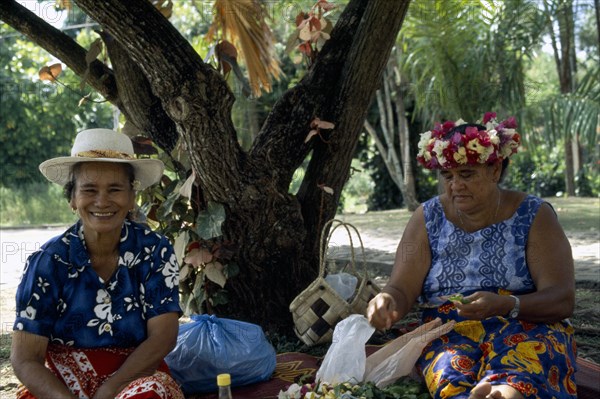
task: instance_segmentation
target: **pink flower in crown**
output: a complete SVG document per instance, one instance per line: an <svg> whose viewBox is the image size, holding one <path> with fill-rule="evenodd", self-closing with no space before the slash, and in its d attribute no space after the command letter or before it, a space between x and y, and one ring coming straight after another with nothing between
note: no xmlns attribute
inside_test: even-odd
<svg viewBox="0 0 600 399"><path fill-rule="evenodd" d="M455 166L456 166L456 161L454 157L454 155L457 151L458 147L454 143L450 143L443 151L443 156L446 161L446 163L441 167L448 168Z"/></svg>
<svg viewBox="0 0 600 399"><path fill-rule="evenodd" d="M436 123L434 127L431 131L432 134L431 135L432 138L440 138L443 136L444 132L441 124L440 123Z"/></svg>
<svg viewBox="0 0 600 399"><path fill-rule="evenodd" d="M447 121L443 123L442 128L443 132L446 133L450 131L450 130L456 126L455 122L453 121Z"/></svg>
<svg viewBox="0 0 600 399"><path fill-rule="evenodd" d="M461 145L463 141L463 135L457 132L453 134L451 138L451 142L454 146L455 150L456 148L456 146Z"/></svg>
<svg viewBox="0 0 600 399"><path fill-rule="evenodd" d="M465 128L465 134L464 134L466 142L468 142L474 139L476 139L480 138L479 129L478 131L477 127L472 126Z"/></svg>
<svg viewBox="0 0 600 399"><path fill-rule="evenodd" d="M489 121L495 119L497 116L496 112L486 112L484 115L482 123L483 123L483 125L487 124Z"/></svg>
<svg viewBox="0 0 600 399"><path fill-rule="evenodd" d="M511 116L503 122L504 127L508 128L515 129L518 127L516 120L514 116Z"/></svg>

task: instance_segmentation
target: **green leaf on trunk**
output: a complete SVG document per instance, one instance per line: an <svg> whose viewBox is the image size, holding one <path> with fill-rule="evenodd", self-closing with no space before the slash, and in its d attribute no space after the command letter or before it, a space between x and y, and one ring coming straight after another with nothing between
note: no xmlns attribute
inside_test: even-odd
<svg viewBox="0 0 600 399"><path fill-rule="evenodd" d="M213 202L209 202L206 210L200 213L196 221L196 232L201 238L207 240L222 235L221 229L221 225L225 218L225 212L224 208L221 204Z"/></svg>

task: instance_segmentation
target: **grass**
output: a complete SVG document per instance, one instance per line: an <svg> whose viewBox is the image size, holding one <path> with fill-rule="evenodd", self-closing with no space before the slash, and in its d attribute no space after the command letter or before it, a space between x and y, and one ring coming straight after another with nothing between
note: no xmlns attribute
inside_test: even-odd
<svg viewBox="0 0 600 399"><path fill-rule="evenodd" d="M562 197L544 199L551 204L557 212L560 223L565 231L600 233L600 198ZM374 226L380 226L384 229L393 221L394 232L398 230L398 226L405 226L412 214L412 213L405 209L398 209L394 210L370 212L363 214L342 213L336 217L352 224L360 230L363 228L371 228Z"/></svg>
<svg viewBox="0 0 600 399"><path fill-rule="evenodd" d="M63 196L62 190L58 185L42 183L33 183L17 188L12 188L0 187L0 226L4 227L27 226L36 226L52 224L69 224L74 222L75 218L71 211L67 201Z"/></svg>
<svg viewBox="0 0 600 399"><path fill-rule="evenodd" d="M586 231L598 233L600 226L600 198L557 197L545 199L552 204L558 215L560 223L565 231Z"/></svg>

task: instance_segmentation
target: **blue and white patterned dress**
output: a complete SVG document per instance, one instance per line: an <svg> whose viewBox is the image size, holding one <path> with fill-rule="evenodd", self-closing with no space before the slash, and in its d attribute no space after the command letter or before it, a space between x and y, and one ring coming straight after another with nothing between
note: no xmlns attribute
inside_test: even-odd
<svg viewBox="0 0 600 399"><path fill-rule="evenodd" d="M435 197L423 204L432 258L430 270L424 283L422 303L440 304L440 297L460 293L467 295L476 291L495 291L500 288L519 294L533 292L535 287L526 262L526 247L530 226L543 200L528 195L511 218L471 233L465 231L446 219L439 197Z"/></svg>
<svg viewBox="0 0 600 399"><path fill-rule="evenodd" d="M51 343L79 348L136 347L147 338L146 321L152 317L171 312L180 312L178 286L178 264L172 247L166 238L137 223L126 220L122 228L119 249L118 267L108 281L103 281L93 269L85 244L81 222L76 223L61 235L50 240L28 258L22 279L16 294L16 318L13 329L48 337Z"/></svg>
<svg viewBox="0 0 600 399"><path fill-rule="evenodd" d="M481 320L469 320L459 317L453 304L445 299L456 292L468 295L476 291L488 291L500 294L526 294L535 291L535 286L527 265L526 253L529 230L543 200L534 196L527 196L510 218L471 233L456 226L446 218L438 196L428 201L423 206L432 259L430 269L424 281L420 303L424 306L423 323L438 317L444 321L457 320L452 332L430 342L417 363L433 398L468 398L470 389L483 379L494 384L506 384L515 388L527 398L576 398L575 375L576 357L573 329L567 320L553 324L534 323L497 316Z"/></svg>

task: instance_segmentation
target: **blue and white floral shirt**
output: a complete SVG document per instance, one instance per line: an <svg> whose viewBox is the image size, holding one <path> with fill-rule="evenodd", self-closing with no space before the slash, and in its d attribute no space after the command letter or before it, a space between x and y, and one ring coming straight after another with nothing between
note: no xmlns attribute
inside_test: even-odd
<svg viewBox="0 0 600 399"><path fill-rule="evenodd" d="M180 312L178 287L179 267L172 246L166 238L137 223L126 220L123 225L119 247L119 260L117 269L108 281L103 281L93 269L84 241L81 222L76 223L61 235L50 240L28 258L22 279L16 294L16 320L13 328L48 337L52 343L68 345L80 348L121 347L136 347L147 338L146 322L151 318L169 312Z"/></svg>

